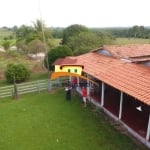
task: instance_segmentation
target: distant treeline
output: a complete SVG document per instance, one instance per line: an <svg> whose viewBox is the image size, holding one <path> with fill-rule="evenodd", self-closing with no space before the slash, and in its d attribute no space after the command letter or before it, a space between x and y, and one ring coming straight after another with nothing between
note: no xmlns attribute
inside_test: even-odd
<svg viewBox="0 0 150 150"><path fill-rule="evenodd" d="M90 29L96 32L98 32L99 31L108 33L117 38L118 37L137 38L146 38L146 39L150 38L150 27L138 26L136 25L130 28L128 27L124 27L108 28L94 28Z"/></svg>
<svg viewBox="0 0 150 150"><path fill-rule="evenodd" d="M149 39L150 37L150 27L147 27L135 25L136 26L130 27L118 27L102 28L88 28L91 30L95 32L100 32L105 33L111 35L115 38L121 37L134 38L142 38ZM55 38L62 38L63 36L63 32L65 28L59 27L49 27L49 30L50 28L52 32L52 36ZM15 31L17 27L18 26L15 26L11 28L5 27L0 28L0 30L11 31Z"/></svg>
<svg viewBox="0 0 150 150"><path fill-rule="evenodd" d="M95 32L99 32L106 33L113 36L115 38L121 37L134 38L142 38L149 39L150 37L150 27L147 27L135 25L136 26L130 27L118 27L102 28L88 28L91 30ZM53 28L53 36L57 38L62 38L63 32L63 30L66 28Z"/></svg>
<svg viewBox="0 0 150 150"><path fill-rule="evenodd" d="M130 27L116 27L112 28L114 27L110 28L112 27L108 28L88 28L91 30L95 32L99 32L106 33L111 35L115 38L121 37L134 38L143 38L147 39L150 38L150 27L147 27L135 25L136 26ZM63 30L66 28L53 28L53 36L57 38L62 38Z"/></svg>

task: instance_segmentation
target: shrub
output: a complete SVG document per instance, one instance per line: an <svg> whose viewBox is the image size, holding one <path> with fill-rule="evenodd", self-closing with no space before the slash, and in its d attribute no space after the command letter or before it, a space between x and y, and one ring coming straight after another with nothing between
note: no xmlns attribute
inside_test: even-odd
<svg viewBox="0 0 150 150"><path fill-rule="evenodd" d="M55 60L59 58L63 58L67 56L72 56L72 51L69 47L64 45L65 46L59 46L50 50L48 53L48 55L49 69L51 70L55 69L54 68L53 64ZM44 60L44 64L46 68L48 68L47 65L48 64L47 61L47 55L46 55Z"/></svg>
<svg viewBox="0 0 150 150"><path fill-rule="evenodd" d="M25 81L30 77L30 73L29 69L28 69L22 64L9 64L8 63L7 68L5 72L5 75L6 79L9 83L13 83L15 79L16 83L19 83Z"/></svg>
<svg viewBox="0 0 150 150"><path fill-rule="evenodd" d="M7 50L10 48L10 42L11 41L5 40L2 45L3 45L4 49Z"/></svg>

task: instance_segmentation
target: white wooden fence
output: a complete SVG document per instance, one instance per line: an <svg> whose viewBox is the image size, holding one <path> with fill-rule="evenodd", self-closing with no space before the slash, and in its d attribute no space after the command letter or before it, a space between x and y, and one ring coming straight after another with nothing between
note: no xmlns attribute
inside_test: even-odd
<svg viewBox="0 0 150 150"><path fill-rule="evenodd" d="M16 88L18 96L19 95L21 95L25 93L35 92L39 92L45 90L50 90L55 87L61 86L64 81L61 80L61 82L59 79L55 80L51 80L45 79L47 80L39 80L31 82L24 83L18 84L16 84ZM0 87L0 98L14 96L15 92L15 86L13 85L8 86Z"/></svg>

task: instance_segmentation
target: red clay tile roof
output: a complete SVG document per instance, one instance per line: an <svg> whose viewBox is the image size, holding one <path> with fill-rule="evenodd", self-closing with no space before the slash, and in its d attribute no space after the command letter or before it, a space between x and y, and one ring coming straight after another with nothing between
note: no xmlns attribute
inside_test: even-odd
<svg viewBox="0 0 150 150"><path fill-rule="evenodd" d="M77 57L77 63L81 65L84 65L84 69L83 71L89 74L119 90L129 95L134 97L140 101L148 105L150 105L150 68L142 65L131 63L126 63L118 59L105 56L94 53L89 53L78 56Z"/></svg>
<svg viewBox="0 0 150 150"><path fill-rule="evenodd" d="M118 46L114 45L108 46L104 46L103 49L108 50L114 57L121 58L137 57L144 56L150 56L150 44L144 44L142 45L136 44L132 45L126 45Z"/></svg>
<svg viewBox="0 0 150 150"><path fill-rule="evenodd" d="M54 65L66 65L69 64L67 65L76 64L77 61L76 58L72 57L66 57L64 58L60 58L56 60L53 64Z"/></svg>
<svg viewBox="0 0 150 150"><path fill-rule="evenodd" d="M53 64L54 65L60 65L64 58L60 58L56 60Z"/></svg>

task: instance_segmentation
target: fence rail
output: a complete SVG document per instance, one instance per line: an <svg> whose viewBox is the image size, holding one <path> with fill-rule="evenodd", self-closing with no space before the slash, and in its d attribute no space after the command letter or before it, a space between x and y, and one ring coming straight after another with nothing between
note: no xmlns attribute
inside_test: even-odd
<svg viewBox="0 0 150 150"><path fill-rule="evenodd" d="M64 82L65 82L67 81L63 79L63 80L58 79L56 80L50 80L46 79L44 80L39 80L31 82L16 84L17 85L12 85L8 86L0 87L0 98L15 96L16 92L18 94L16 95L21 95L26 93L35 92L39 92L45 90L50 90L55 87L61 86Z"/></svg>

